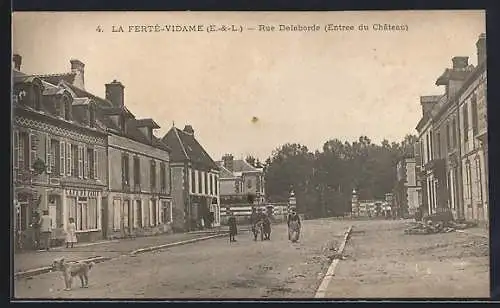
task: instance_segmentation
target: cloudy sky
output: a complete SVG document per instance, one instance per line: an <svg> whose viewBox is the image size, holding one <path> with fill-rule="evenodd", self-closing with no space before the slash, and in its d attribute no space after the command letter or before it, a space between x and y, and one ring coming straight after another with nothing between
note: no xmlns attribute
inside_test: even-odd
<svg viewBox="0 0 500 308"><path fill-rule="evenodd" d="M405 134L412 133L421 115L419 100L420 95L440 94L445 90L434 85L436 79L451 63L452 56L469 56L470 64L477 64L475 44L480 33L485 32L485 16L483 11L452 11L394 12L313 12L295 13L135 12L15 13L13 17L13 52L23 56L22 71L33 74L69 72L71 57L85 62L85 89L104 98L104 84L116 78L125 85L125 105L139 118L153 118L162 127L155 134L162 137L172 125L183 128L186 123L192 125L198 139L215 160L225 153L232 153L237 157L253 155L265 160L278 145L296 141L314 150L321 148L326 140L336 138L352 141L363 135L369 136L374 142L400 140ZM321 32L271 32L245 31L241 33L169 32L149 33L111 32L112 26L128 29L129 25L233 24L256 28L259 24L275 25L284 24L320 25ZM329 24L354 26L380 24L408 25L408 31L381 32L375 31L324 32L324 25ZM99 25L103 31L95 31Z"/></svg>

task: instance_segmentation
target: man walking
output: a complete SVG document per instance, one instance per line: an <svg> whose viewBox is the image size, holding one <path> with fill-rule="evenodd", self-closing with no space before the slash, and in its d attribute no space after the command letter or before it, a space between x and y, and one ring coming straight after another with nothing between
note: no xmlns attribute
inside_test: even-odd
<svg viewBox="0 0 500 308"><path fill-rule="evenodd" d="M49 211L48 210L44 210L39 222L41 235L41 241L43 244L43 248L47 250L47 252L50 248L50 245L52 229L52 219L49 215Z"/></svg>

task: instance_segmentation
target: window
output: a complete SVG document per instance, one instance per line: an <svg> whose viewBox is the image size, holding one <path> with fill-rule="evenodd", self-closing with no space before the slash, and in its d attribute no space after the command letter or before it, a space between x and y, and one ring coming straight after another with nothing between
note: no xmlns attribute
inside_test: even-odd
<svg viewBox="0 0 500 308"><path fill-rule="evenodd" d="M150 167L150 178L151 190L155 190L156 188L156 162L153 160L151 160Z"/></svg>
<svg viewBox="0 0 500 308"><path fill-rule="evenodd" d="M447 123L446 128L446 145L448 150L452 149L451 148L451 134L450 125L451 124Z"/></svg>
<svg viewBox="0 0 500 308"><path fill-rule="evenodd" d="M218 195L218 178L216 175L215 180L215 195Z"/></svg>
<svg viewBox="0 0 500 308"><path fill-rule="evenodd" d="M203 173L204 177L204 194L209 194L208 183L209 182L208 179L208 173L206 172Z"/></svg>
<svg viewBox="0 0 500 308"><path fill-rule="evenodd" d="M477 101L477 97L475 93L472 97L471 102L471 108L472 124L472 128L474 136L477 135L478 131L478 118Z"/></svg>
<svg viewBox="0 0 500 308"><path fill-rule="evenodd" d="M59 173L62 177L63 176L66 174L66 164L65 159L66 161L66 143L63 141L62 140L59 144Z"/></svg>
<svg viewBox="0 0 500 308"><path fill-rule="evenodd" d="M96 166L94 164L95 161L93 160L95 159L94 150L93 148L87 148L86 151L87 152L86 154L85 173L88 178L94 179L95 177L95 170Z"/></svg>
<svg viewBox="0 0 500 308"><path fill-rule="evenodd" d="M468 107L466 103L463 107L463 113L462 111L463 116L464 134L464 141L468 141L469 122L468 119Z"/></svg>
<svg viewBox="0 0 500 308"><path fill-rule="evenodd" d="M79 149L77 145L71 145L71 161L73 162L72 171L72 175L76 177L79 173L78 174L79 168Z"/></svg>
<svg viewBox="0 0 500 308"><path fill-rule="evenodd" d="M96 122L95 115L95 107L92 103L89 107L89 126L91 127L95 127Z"/></svg>
<svg viewBox="0 0 500 308"><path fill-rule="evenodd" d="M441 158L441 136L439 132L436 135L436 154L437 158Z"/></svg>
<svg viewBox="0 0 500 308"><path fill-rule="evenodd" d="M197 193L200 194L202 193L202 187L203 189L202 183L203 185L202 180L202 172L200 171L195 172L197 173L198 181L198 189Z"/></svg>
<svg viewBox="0 0 500 308"><path fill-rule="evenodd" d="M81 146L76 147L78 148L78 173L77 173L79 178L81 178L83 177L84 169L84 148Z"/></svg>
<svg viewBox="0 0 500 308"><path fill-rule="evenodd" d="M140 175L141 177L140 170L140 158L137 156L135 156L134 159L134 185L138 188L140 188L141 181L140 180Z"/></svg>
<svg viewBox="0 0 500 308"><path fill-rule="evenodd" d="M433 139L434 135L433 137L433 132L431 131L429 132L430 136L429 138L430 144L430 160L433 160L434 156L434 152Z"/></svg>
<svg viewBox="0 0 500 308"><path fill-rule="evenodd" d="M235 193L238 193L236 194L240 193L240 185L239 180L235 180Z"/></svg>
<svg viewBox="0 0 500 308"><path fill-rule="evenodd" d="M151 210L150 208L151 216L150 214L151 220L151 226L156 226L158 224L157 219L157 204L156 200L151 200Z"/></svg>
<svg viewBox="0 0 500 308"><path fill-rule="evenodd" d="M192 170L191 168L191 193L196 193L196 177L195 170Z"/></svg>
<svg viewBox="0 0 500 308"><path fill-rule="evenodd" d="M457 144L456 134L457 132L456 119L454 118L452 122L452 138L451 143L453 148L455 148Z"/></svg>
<svg viewBox="0 0 500 308"><path fill-rule="evenodd" d="M171 223L172 221L172 211L171 204L169 201L163 200L161 201L162 205L161 207L162 209L162 219L164 223Z"/></svg>
<svg viewBox="0 0 500 308"><path fill-rule="evenodd" d="M97 229L97 219L98 215L97 206L97 201L95 198L79 197L75 197L71 198L67 198L68 202L69 216L75 219L75 223L78 231L84 231L93 230Z"/></svg>
<svg viewBox="0 0 500 308"><path fill-rule="evenodd" d="M256 181L256 190L257 192L261 192L261 177L259 176L257 176Z"/></svg>
<svg viewBox="0 0 500 308"><path fill-rule="evenodd" d="M129 200L123 200L123 222L124 228L128 228L129 226Z"/></svg>
<svg viewBox="0 0 500 308"><path fill-rule="evenodd" d="M31 168L30 159L30 138L28 133L24 132L19 132L18 135L18 148L17 152L18 154L17 159L17 163L19 168L24 170L28 170Z"/></svg>
<svg viewBox="0 0 500 308"><path fill-rule="evenodd" d="M98 217L97 198L88 198L88 216L87 225L88 229L94 229L94 230L98 229L98 222L97 224Z"/></svg>
<svg viewBox="0 0 500 308"><path fill-rule="evenodd" d="M476 184L479 200L478 200L481 204L482 206L483 200L483 195L482 186L481 179L482 181L481 172L481 166L480 159L476 157L475 162L476 180Z"/></svg>
<svg viewBox="0 0 500 308"><path fill-rule="evenodd" d="M164 162L160 162L160 186L161 192L166 192L166 175L165 164Z"/></svg>
<svg viewBox="0 0 500 308"><path fill-rule="evenodd" d="M426 157L426 162L429 162L430 160L430 149L429 136L427 133L426 138L426 143L427 147L426 151L427 149L426 154L427 154Z"/></svg>
<svg viewBox="0 0 500 308"><path fill-rule="evenodd" d="M114 199L113 202L113 230L116 231L121 229L121 205L122 207L121 200L119 199Z"/></svg>
<svg viewBox="0 0 500 308"><path fill-rule="evenodd" d="M71 120L72 118L71 102L69 98L68 97L64 97L63 99L64 111L64 119L67 120Z"/></svg>
<svg viewBox="0 0 500 308"><path fill-rule="evenodd" d="M469 202L468 206L470 207L471 206L472 192L471 173L471 168L470 163L468 160L466 163L466 183L465 187L466 191L466 198Z"/></svg>
<svg viewBox="0 0 500 308"><path fill-rule="evenodd" d="M129 172L129 157L127 154L123 154L122 157L122 184L124 188L128 188L129 186L130 177Z"/></svg>
<svg viewBox="0 0 500 308"><path fill-rule="evenodd" d="M135 227L141 228L143 225L142 204L141 200L136 200L135 203L135 221L134 227Z"/></svg>
<svg viewBox="0 0 500 308"><path fill-rule="evenodd" d="M209 174L209 195L213 195L213 174Z"/></svg>
<svg viewBox="0 0 500 308"><path fill-rule="evenodd" d="M60 146L59 141L53 139L49 142L51 142L50 147L50 169L53 173L57 174L60 174Z"/></svg>

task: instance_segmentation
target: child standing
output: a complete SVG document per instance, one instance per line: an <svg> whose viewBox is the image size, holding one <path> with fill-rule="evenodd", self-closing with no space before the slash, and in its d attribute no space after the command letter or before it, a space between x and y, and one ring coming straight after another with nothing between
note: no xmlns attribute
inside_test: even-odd
<svg viewBox="0 0 500 308"><path fill-rule="evenodd" d="M73 218L69 218L69 223L67 227L66 234L66 248L69 248L70 243L72 249L77 241L76 232L76 225Z"/></svg>

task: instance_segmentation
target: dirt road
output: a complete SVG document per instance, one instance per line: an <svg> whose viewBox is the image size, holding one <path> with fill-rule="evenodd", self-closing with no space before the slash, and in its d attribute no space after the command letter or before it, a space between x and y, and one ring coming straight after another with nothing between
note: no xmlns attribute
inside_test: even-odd
<svg viewBox="0 0 500 308"><path fill-rule="evenodd" d="M405 222L399 221L367 221L355 223L352 235L348 242L345 252L346 259L340 262L329 288L326 297L333 298L440 298L476 298L489 297L489 247L487 238L456 232L427 235L404 235Z"/></svg>
<svg viewBox="0 0 500 308"><path fill-rule="evenodd" d="M174 247L166 250L142 254L134 257L123 257L96 265L92 272L88 289L81 289L77 283L75 290L63 291L64 284L60 273L50 273L27 279L20 279L15 282L15 298L24 298L192 298L312 298L331 260L327 257L334 253L333 248L339 246L344 232L350 221L315 220L305 221L300 243L292 244L287 239L286 225L278 225L273 228L271 241L254 242L249 233L242 233L237 236L238 242L230 244L227 238L210 240L184 246Z"/></svg>

